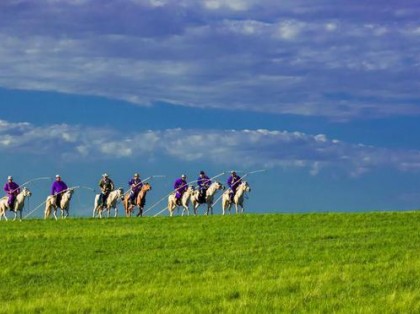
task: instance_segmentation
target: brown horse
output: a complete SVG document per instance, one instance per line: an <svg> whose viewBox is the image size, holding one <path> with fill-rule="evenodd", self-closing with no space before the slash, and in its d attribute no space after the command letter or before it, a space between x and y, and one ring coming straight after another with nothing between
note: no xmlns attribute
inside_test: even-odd
<svg viewBox="0 0 420 314"><path fill-rule="evenodd" d="M152 186L148 183L144 183L135 200L135 204L129 204L129 199L130 195L128 194L125 196L124 201L124 206L127 218L132 216L130 215L134 212L133 211L136 206L139 208L139 213L138 211L137 218L138 216L142 217L145 204L146 200L146 195L148 191L152 189Z"/></svg>

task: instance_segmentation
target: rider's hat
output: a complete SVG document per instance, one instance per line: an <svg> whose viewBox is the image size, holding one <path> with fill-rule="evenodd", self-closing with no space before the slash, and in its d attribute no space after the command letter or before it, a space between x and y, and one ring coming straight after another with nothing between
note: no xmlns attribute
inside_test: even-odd
<svg viewBox="0 0 420 314"><path fill-rule="evenodd" d="M57 173L55 177L57 178L61 178L62 177L58 174Z"/></svg>
<svg viewBox="0 0 420 314"><path fill-rule="evenodd" d="M108 177L108 175L109 174L105 173L101 176L106 177Z"/></svg>
<svg viewBox="0 0 420 314"><path fill-rule="evenodd" d="M134 177L139 177L139 173L134 173Z"/></svg>
<svg viewBox="0 0 420 314"><path fill-rule="evenodd" d="M8 179L9 180L13 180L13 177L12 176L8 176L7 180Z"/></svg>
<svg viewBox="0 0 420 314"><path fill-rule="evenodd" d="M187 175L183 174L182 173L181 178L186 178L186 176Z"/></svg>
<svg viewBox="0 0 420 314"><path fill-rule="evenodd" d="M233 170L232 169L231 174L235 174L237 173Z"/></svg>
<svg viewBox="0 0 420 314"><path fill-rule="evenodd" d="M200 171L200 174L204 175L206 173L204 171Z"/></svg>

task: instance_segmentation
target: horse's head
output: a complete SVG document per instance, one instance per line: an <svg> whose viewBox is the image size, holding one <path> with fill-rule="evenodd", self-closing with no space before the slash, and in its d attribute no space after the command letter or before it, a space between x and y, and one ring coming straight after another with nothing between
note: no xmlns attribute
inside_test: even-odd
<svg viewBox="0 0 420 314"><path fill-rule="evenodd" d="M192 195L194 193L195 189L195 187L191 185L190 185L185 192L187 194Z"/></svg>
<svg viewBox="0 0 420 314"><path fill-rule="evenodd" d="M33 194L32 193L27 187L24 187L21 193L22 193L24 197L29 197Z"/></svg>
<svg viewBox="0 0 420 314"><path fill-rule="evenodd" d="M251 190L251 189L247 181L243 181L240 186L245 192L250 192Z"/></svg>
<svg viewBox="0 0 420 314"><path fill-rule="evenodd" d="M69 200L70 200L74 192L74 188L69 188L71 189L67 189L67 191L63 194L66 195Z"/></svg>
<svg viewBox="0 0 420 314"><path fill-rule="evenodd" d="M148 191L152 189L152 185L151 187L150 182L149 184L148 182L144 184L142 188L143 191Z"/></svg>
<svg viewBox="0 0 420 314"><path fill-rule="evenodd" d="M225 186L218 181L216 181L215 184L217 190L225 190Z"/></svg>
<svg viewBox="0 0 420 314"><path fill-rule="evenodd" d="M121 198L119 199L124 200L124 189L121 187L120 187L116 190L117 192L117 198Z"/></svg>

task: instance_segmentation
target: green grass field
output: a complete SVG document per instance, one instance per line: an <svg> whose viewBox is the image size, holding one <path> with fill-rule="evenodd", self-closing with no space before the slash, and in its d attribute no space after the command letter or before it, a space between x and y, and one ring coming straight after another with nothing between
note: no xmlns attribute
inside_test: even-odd
<svg viewBox="0 0 420 314"><path fill-rule="evenodd" d="M52 220L0 221L0 228L2 235L0 281L0 312L5 313L64 313L133 313L138 312L161 313L373 313L420 313L420 212L416 212L343 214L292 214L169 217L124 218L96 220L84 218L56 221Z"/></svg>

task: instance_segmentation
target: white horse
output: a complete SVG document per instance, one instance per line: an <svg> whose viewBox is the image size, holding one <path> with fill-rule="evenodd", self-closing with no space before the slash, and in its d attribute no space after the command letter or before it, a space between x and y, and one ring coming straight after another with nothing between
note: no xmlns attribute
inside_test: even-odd
<svg viewBox="0 0 420 314"><path fill-rule="evenodd" d="M208 215L209 213L213 214L213 205L214 197L215 193L219 190L224 190L225 188L220 182L216 181L209 186L209 187L206 192L205 199L205 204L207 205L207 210L205 211L205 215ZM204 203L200 203L200 199L199 198L200 192L199 190L195 190L191 198L192 206L193 204L194 214L197 215L197 211L199 206Z"/></svg>
<svg viewBox="0 0 420 314"><path fill-rule="evenodd" d="M72 188L66 190L62 192L62 197L59 206L56 205L56 195L49 195L46 200L45 204L44 219L47 219L50 215L53 208L53 214L55 219L57 220L57 214L56 216L57 208L59 207L61 211L61 219L65 218L69 216L69 212L70 202L74 189Z"/></svg>
<svg viewBox="0 0 420 314"><path fill-rule="evenodd" d="M182 196L181 201L181 205L178 205L176 201L175 194L176 193L172 193L168 198L168 207L167 207L171 217L173 215L175 208L177 208L179 212L179 206L183 206L182 217L186 211L188 216L189 214L189 207L190 199L194 191L194 187L193 186L189 186Z"/></svg>
<svg viewBox="0 0 420 314"><path fill-rule="evenodd" d="M250 193L251 189L247 181L243 181L237 188L236 192L233 198L233 202L235 205L236 213L239 213L239 206L241 209L241 213L245 212L244 211L244 204L243 206L244 198L244 193L249 191ZM232 191L230 189L223 193L222 200L222 205L223 215L224 215L226 210L229 210L229 215L231 210L232 202L230 199L229 193Z"/></svg>
<svg viewBox="0 0 420 314"><path fill-rule="evenodd" d="M17 216L17 212L19 211L19 219L22 220L22 211L24 207L25 198L31 196L32 194L28 188L24 187L21 191L16 197L13 208L10 210L14 212L14 219L12 220L16 220ZM0 221L3 216L7 221L6 212L8 208L7 204L8 200L8 197L4 197L0 199Z"/></svg>
<svg viewBox="0 0 420 314"><path fill-rule="evenodd" d="M124 196L124 192L122 188L119 188L115 190L110 192L107 198L106 203L106 204L99 204L100 194L97 194L95 197L93 212L93 218L95 218L97 213L99 218L102 218L102 212L106 209L108 213L107 217L109 218L110 216L111 208L115 208L114 209L115 212L114 217L118 217L118 211L117 204L118 200L123 200Z"/></svg>

